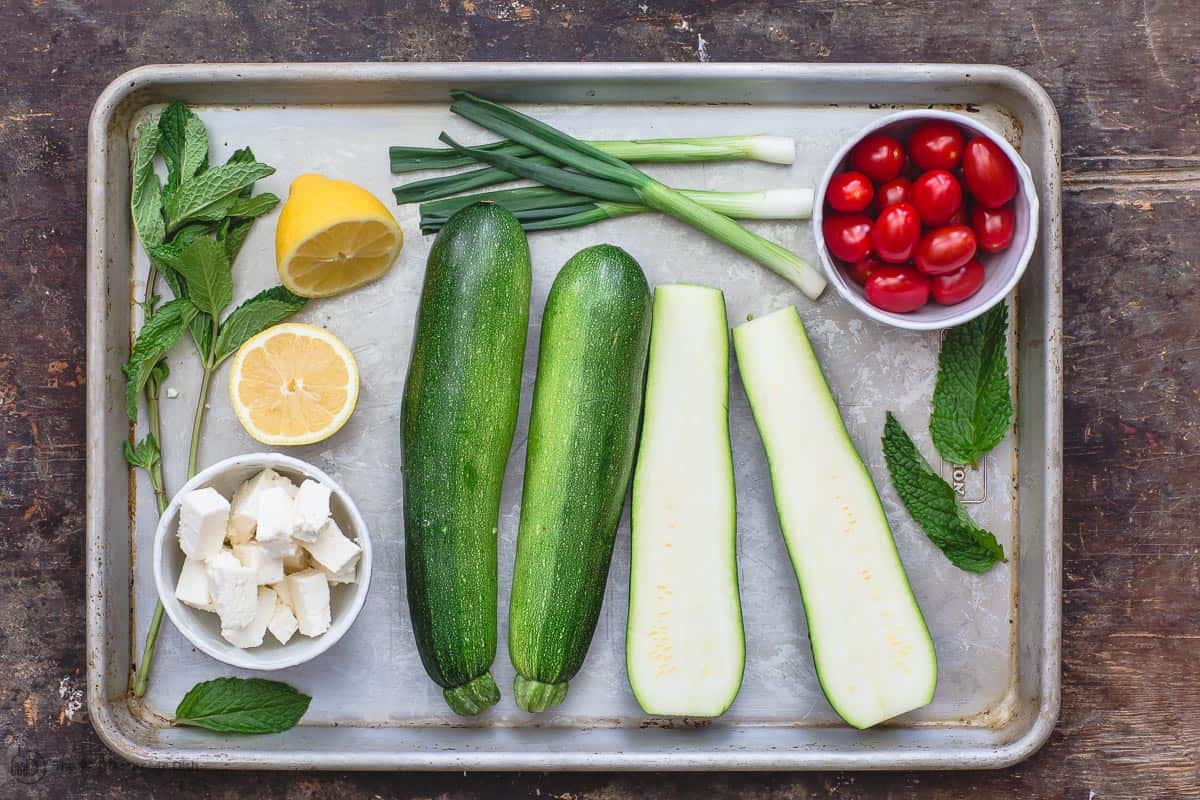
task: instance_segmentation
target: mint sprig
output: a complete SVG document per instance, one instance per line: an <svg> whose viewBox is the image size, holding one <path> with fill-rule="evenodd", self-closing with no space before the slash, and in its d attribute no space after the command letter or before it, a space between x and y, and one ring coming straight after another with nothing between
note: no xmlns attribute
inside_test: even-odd
<svg viewBox="0 0 1200 800"><path fill-rule="evenodd" d="M1006 303L1000 303L985 314L948 332L940 347L938 376L933 398L930 432L935 446L946 461L976 467L979 459L1006 437L1010 429L1013 413L1006 351L1008 312Z"/></svg>
<svg viewBox="0 0 1200 800"><path fill-rule="evenodd" d="M1003 548L992 533L976 525L961 505L953 488L931 468L894 416L888 411L883 436L883 451L892 483L906 508L932 541L955 566L967 571L979 573L987 572L995 563L1006 560Z"/></svg>
<svg viewBox="0 0 1200 800"><path fill-rule="evenodd" d="M283 683L256 678L246 679L227 677L198 683L183 698L176 709L175 724L203 728L222 733L256 734L280 733L294 727L309 707L312 698Z"/></svg>
<svg viewBox="0 0 1200 800"><path fill-rule="evenodd" d="M271 193L254 194L254 182L273 173L275 168L258 162L249 147L236 150L224 165L209 168L209 138L203 122L184 105L176 102L140 127L132 158L131 212L136 232L151 262L142 303L146 317L124 369L126 373L125 399L128 416L137 422L139 394L144 396L148 434L140 443L123 442L123 450L130 465L146 470L161 514L168 500L163 478L159 392L167 373L164 358L188 329L203 369L193 420L188 459L188 477L196 472L200 437L209 387L214 371L244 340L302 308L306 301L277 286L246 301L222 322L221 316L233 300L233 265L255 219L277 207L280 199ZM133 690L135 697L144 695L164 607L159 602L154 611ZM157 278L161 274L174 299L159 305ZM155 161L160 155L167 170L165 185L155 172Z"/></svg>

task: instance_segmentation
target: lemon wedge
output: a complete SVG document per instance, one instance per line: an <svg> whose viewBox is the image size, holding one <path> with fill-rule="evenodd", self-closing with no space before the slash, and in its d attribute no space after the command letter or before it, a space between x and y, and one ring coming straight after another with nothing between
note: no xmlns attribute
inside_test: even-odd
<svg viewBox="0 0 1200 800"><path fill-rule="evenodd" d="M403 243L403 234L390 212L373 194L355 184L314 174L305 174L296 178L291 185L288 198L280 213L276 229L276 263L281 282L291 291L304 297L317 298L339 294L379 278L388 271L397 258Z"/></svg>
<svg viewBox="0 0 1200 800"><path fill-rule="evenodd" d="M239 348L232 362L229 388L233 410L248 433L259 442L271 445L302 445L321 441L338 432L355 410L359 389L359 373L355 359L345 344L327 330L306 324L284 323L270 328L249 339Z"/></svg>

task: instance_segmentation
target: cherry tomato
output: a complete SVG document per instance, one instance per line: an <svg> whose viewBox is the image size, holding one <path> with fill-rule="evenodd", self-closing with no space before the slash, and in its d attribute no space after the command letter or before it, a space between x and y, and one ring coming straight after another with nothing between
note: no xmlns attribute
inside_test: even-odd
<svg viewBox="0 0 1200 800"><path fill-rule="evenodd" d="M915 130L908 140L908 148L910 156L916 164L925 170L939 169L950 170L957 166L963 155L963 135L957 127L951 123L942 121L933 121L923 125Z"/></svg>
<svg viewBox="0 0 1200 800"><path fill-rule="evenodd" d="M925 234L918 243L913 255L914 263L919 270L929 275L940 275L953 272L961 267L974 257L976 250L976 241L974 232L969 226L957 225L937 228Z"/></svg>
<svg viewBox="0 0 1200 800"><path fill-rule="evenodd" d="M871 253L871 237L872 221L868 217L861 215L830 215L823 218L822 229L827 248L836 257L844 261L855 263L865 260Z"/></svg>
<svg viewBox="0 0 1200 800"><path fill-rule="evenodd" d="M878 184L895 179L900 173L905 161L905 154L901 143L893 137L877 133L867 136L851 149L850 162L854 169L865 174Z"/></svg>
<svg viewBox="0 0 1200 800"><path fill-rule="evenodd" d="M866 281L874 271L884 266L884 262L872 257L849 266L847 271L852 280L861 285L865 285Z"/></svg>
<svg viewBox="0 0 1200 800"><path fill-rule="evenodd" d="M900 177L882 184L876 192L875 196L877 208L881 210L888 206L903 202L912 202L912 182L906 178Z"/></svg>
<svg viewBox="0 0 1200 800"><path fill-rule="evenodd" d="M985 276L985 269L977 259L971 259L963 266L953 272L934 276L931 280L932 295L936 302L942 305L951 305L959 303L975 294L983 284Z"/></svg>
<svg viewBox="0 0 1200 800"><path fill-rule="evenodd" d="M913 197L912 201L918 212L923 223L930 226L943 225L962 205L962 190L956 178L948 170L936 169L925 172L914 182L912 190Z"/></svg>
<svg viewBox="0 0 1200 800"><path fill-rule="evenodd" d="M832 208L840 212L849 213L861 212L867 209L874 196L874 187L869 178L860 172L851 171L836 174L830 180L826 194L827 201Z"/></svg>
<svg viewBox="0 0 1200 800"><path fill-rule="evenodd" d="M979 204L987 208L998 208L1013 198L1018 188L1017 174L1014 166L996 144L983 137L974 137L966 144L963 160L963 176L966 187Z"/></svg>
<svg viewBox="0 0 1200 800"><path fill-rule="evenodd" d="M1015 213L1011 205L1005 205L995 209L988 209L981 206L977 207L971 212L970 223L975 232L979 247L987 252L994 253L1006 249L1011 243L1014 237L1015 223Z"/></svg>
<svg viewBox="0 0 1200 800"><path fill-rule="evenodd" d="M887 265L874 270L865 285L865 292L869 302L880 309L896 313L905 313L918 309L927 302L931 290L930 279L910 266Z"/></svg>
<svg viewBox="0 0 1200 800"><path fill-rule="evenodd" d="M910 203L901 203L887 207L880 212L871 231L871 240L874 253L882 260L893 263L902 263L910 259L920 238L921 228L921 220L916 208Z"/></svg>
<svg viewBox="0 0 1200 800"><path fill-rule="evenodd" d="M966 202L962 202L959 206L946 222L947 225L970 225L970 210Z"/></svg>

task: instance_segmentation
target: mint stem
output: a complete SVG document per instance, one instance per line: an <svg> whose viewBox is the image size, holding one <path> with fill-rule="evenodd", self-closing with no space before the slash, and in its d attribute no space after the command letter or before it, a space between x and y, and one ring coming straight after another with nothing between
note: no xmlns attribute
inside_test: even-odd
<svg viewBox="0 0 1200 800"><path fill-rule="evenodd" d="M213 368L206 365L201 381L192 427L188 461L188 476L189 480L197 471L198 451L200 437L207 398L213 372Z"/></svg>
<svg viewBox="0 0 1200 800"><path fill-rule="evenodd" d="M148 471L160 516L165 512L168 502L162 470L163 455L161 451L165 444L161 436L161 420L159 411L158 382L152 380L147 383L146 394L148 425L160 447L160 458L152 470ZM137 673L133 690L134 697L143 697L146 691L158 636L164 613L164 607L160 599L156 604L144 644L140 666ZM202 380L200 394L194 417L188 460L188 480L197 472L199 438L213 367L206 365ZM152 294L154 286L153 281L157 276L153 265L147 285L147 297ZM214 343L217 324L214 319Z"/></svg>

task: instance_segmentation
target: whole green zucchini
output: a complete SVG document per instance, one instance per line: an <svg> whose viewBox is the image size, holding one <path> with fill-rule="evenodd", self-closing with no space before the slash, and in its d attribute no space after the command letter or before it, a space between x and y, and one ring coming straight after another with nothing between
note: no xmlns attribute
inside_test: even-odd
<svg viewBox="0 0 1200 800"><path fill-rule="evenodd" d="M475 714L496 703L500 694L489 670L495 655L497 628L497 522L502 483L516 424L528 320L531 276L528 246L519 222L501 206L480 204L456 212L435 240L428 258L401 411L407 594L417 646L426 671L444 690L445 701L457 714Z"/></svg>
<svg viewBox="0 0 1200 800"><path fill-rule="evenodd" d="M616 530L630 478L636 442L651 321L651 297L646 279L638 263L620 248L602 245L583 250L565 264L550 289L542 323L539 360L531 415L521 513L509 619L509 653L516 672L514 692L518 705L527 711L541 711L564 700L568 682L581 667L595 629L604 594Z"/></svg>

